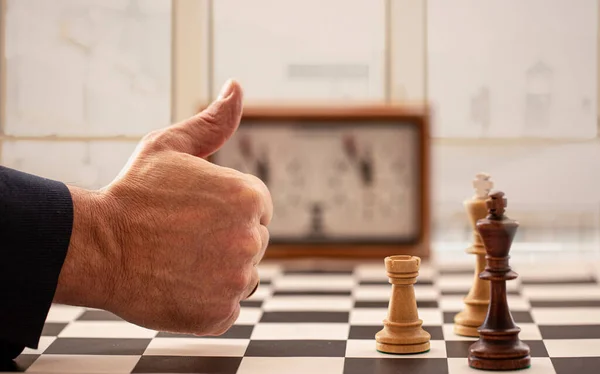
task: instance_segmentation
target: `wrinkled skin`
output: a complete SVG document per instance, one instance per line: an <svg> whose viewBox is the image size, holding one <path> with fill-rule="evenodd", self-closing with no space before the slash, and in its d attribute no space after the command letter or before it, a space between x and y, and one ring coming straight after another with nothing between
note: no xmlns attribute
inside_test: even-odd
<svg viewBox="0 0 600 374"><path fill-rule="evenodd" d="M68 253L60 276L54 302L105 309L135 324L155 330L202 335L220 335L230 328L239 315L241 302L253 291L258 281L257 264L261 261L269 241L268 225L272 216L272 201L267 187L256 177L210 163L204 159L218 150L236 132L242 113L242 89L233 80L225 86L220 98L196 116L145 136L121 173L107 186L95 192L70 186L74 204L74 226Z"/></svg>

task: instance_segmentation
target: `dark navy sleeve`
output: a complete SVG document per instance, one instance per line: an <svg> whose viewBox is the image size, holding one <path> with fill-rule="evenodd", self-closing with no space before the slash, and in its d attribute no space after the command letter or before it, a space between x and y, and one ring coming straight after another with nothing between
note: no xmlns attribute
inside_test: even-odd
<svg viewBox="0 0 600 374"><path fill-rule="evenodd" d="M0 359L15 358L26 347L37 349L42 330L57 287L58 278L68 250L73 224L73 202L69 189L63 183L0 166Z"/></svg>

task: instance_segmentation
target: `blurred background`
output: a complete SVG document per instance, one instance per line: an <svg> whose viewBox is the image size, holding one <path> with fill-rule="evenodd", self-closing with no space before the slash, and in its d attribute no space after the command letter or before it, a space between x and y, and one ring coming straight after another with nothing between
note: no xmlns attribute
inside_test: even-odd
<svg viewBox="0 0 600 374"><path fill-rule="evenodd" d="M123 166L140 138L147 132L188 117L215 98L221 86L231 76L241 81L247 102L389 103L427 103L432 107L431 140L431 181L433 246L442 258L463 257L464 246L472 237L462 202L473 195L472 182L477 172L489 172L496 187L508 194L508 215L522 223L518 236L522 256L600 256L600 142L598 136L598 2L594 0L302 0L2 0L1 28L2 32L0 164L85 187L96 188L109 183Z"/></svg>

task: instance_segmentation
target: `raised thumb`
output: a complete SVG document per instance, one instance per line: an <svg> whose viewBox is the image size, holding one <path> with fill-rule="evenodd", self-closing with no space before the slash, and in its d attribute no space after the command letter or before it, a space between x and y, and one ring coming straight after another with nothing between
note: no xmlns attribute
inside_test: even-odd
<svg viewBox="0 0 600 374"><path fill-rule="evenodd" d="M229 80L224 85L218 98L205 109L194 116L165 129L161 140L166 142L162 145L171 149L201 157L206 157L216 152L235 132L239 125L242 113L243 103L243 92L238 82L234 80Z"/></svg>

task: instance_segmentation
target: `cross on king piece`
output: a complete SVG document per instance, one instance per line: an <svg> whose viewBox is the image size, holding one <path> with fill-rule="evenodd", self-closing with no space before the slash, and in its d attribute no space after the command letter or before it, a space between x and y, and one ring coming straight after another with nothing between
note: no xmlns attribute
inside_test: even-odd
<svg viewBox="0 0 600 374"><path fill-rule="evenodd" d="M487 198L489 193L493 187L493 183L490 179L490 175L483 173L478 173L473 181L473 186L475 190L476 198L483 199Z"/></svg>

